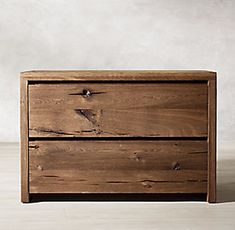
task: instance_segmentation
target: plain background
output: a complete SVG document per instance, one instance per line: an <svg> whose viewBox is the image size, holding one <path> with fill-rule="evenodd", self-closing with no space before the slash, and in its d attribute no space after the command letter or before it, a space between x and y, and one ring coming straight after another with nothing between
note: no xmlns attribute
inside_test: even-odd
<svg viewBox="0 0 235 230"><path fill-rule="evenodd" d="M218 72L218 125L219 141L232 141L235 135L235 111L234 102L235 94L234 90L235 82L234 72L235 50L235 0L99 0L0 0L0 142L19 142L19 73L26 70L37 69L198 69L213 70Z"/></svg>

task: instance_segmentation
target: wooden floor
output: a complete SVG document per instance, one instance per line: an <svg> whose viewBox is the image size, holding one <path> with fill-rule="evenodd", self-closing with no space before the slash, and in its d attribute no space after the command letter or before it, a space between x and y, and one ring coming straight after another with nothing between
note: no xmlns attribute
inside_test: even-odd
<svg viewBox="0 0 235 230"><path fill-rule="evenodd" d="M212 229L235 230L235 145L227 143L219 146L218 157L218 204L209 204L205 202L196 201L192 202L54 202L36 202L28 204L21 204L19 196L19 143L0 143L0 229L18 229L30 230L63 229L103 229L136 229L181 229Z"/></svg>

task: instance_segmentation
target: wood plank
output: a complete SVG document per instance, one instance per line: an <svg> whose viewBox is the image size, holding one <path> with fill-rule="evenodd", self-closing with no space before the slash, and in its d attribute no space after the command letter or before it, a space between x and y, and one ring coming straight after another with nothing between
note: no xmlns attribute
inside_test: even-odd
<svg viewBox="0 0 235 230"><path fill-rule="evenodd" d="M207 191L207 141L114 141L30 141L29 149L30 179L30 193L95 193L99 192L104 193L204 193Z"/></svg>
<svg viewBox="0 0 235 230"><path fill-rule="evenodd" d="M214 79L216 73L212 71L200 71L192 70L188 71L176 70L138 70L126 71L122 70L116 71L106 70L102 70L96 71L98 70L90 70L86 71L27 71L21 73L24 77L32 82L35 81L69 81L98 81L96 80L103 81L134 81L138 80L149 81L163 81L167 80L180 81L184 80L191 81L199 81L204 80L206 81L210 79Z"/></svg>
<svg viewBox="0 0 235 230"><path fill-rule="evenodd" d="M29 130L28 123L28 81L23 78L21 78L20 83L20 130L21 146L20 144L21 152L21 201L25 203L30 201L29 200L29 177L28 170L29 172L28 165L28 128Z"/></svg>
<svg viewBox="0 0 235 230"><path fill-rule="evenodd" d="M208 121L209 119L208 126L209 133L208 138L208 188L207 201L211 203L215 203L216 201L216 90L216 79L208 81L208 112Z"/></svg>
<svg viewBox="0 0 235 230"><path fill-rule="evenodd" d="M154 136L179 137L184 136L203 137L207 136L207 83L153 83L149 84L143 83L103 83L75 83L73 84L67 83L61 84L34 84L29 86L30 102L30 112L29 133L30 137L55 137L76 136L111 137ZM83 95L89 92L88 96Z"/></svg>

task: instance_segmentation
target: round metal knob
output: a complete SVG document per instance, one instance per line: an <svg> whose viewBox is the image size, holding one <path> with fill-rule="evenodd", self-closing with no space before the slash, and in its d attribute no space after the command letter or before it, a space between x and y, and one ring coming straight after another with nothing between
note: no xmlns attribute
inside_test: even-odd
<svg viewBox="0 0 235 230"><path fill-rule="evenodd" d="M91 91L88 89L84 89L83 92L83 96L86 97L86 98L91 96Z"/></svg>
<svg viewBox="0 0 235 230"><path fill-rule="evenodd" d="M172 165L172 169L175 170L180 170L181 168L179 162L174 162Z"/></svg>

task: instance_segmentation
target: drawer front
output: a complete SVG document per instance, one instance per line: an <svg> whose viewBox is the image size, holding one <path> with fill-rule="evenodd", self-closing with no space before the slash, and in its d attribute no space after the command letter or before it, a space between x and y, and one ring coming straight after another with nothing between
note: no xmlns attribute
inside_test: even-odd
<svg viewBox="0 0 235 230"><path fill-rule="evenodd" d="M87 140L79 141L60 141L53 140L49 141L31 141L29 144L29 189L30 193L127 193L207 193L207 145L206 141L132 141L127 140L123 141L91 141Z"/></svg>
<svg viewBox="0 0 235 230"><path fill-rule="evenodd" d="M179 137L183 136L192 137L198 137L207 136L207 83L169 83L165 82L145 83L117 83L90 83L46 83L29 85L29 137L64 137L68 136L103 137L118 137L122 136L126 137L141 136Z"/></svg>

